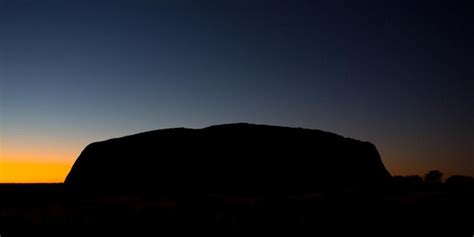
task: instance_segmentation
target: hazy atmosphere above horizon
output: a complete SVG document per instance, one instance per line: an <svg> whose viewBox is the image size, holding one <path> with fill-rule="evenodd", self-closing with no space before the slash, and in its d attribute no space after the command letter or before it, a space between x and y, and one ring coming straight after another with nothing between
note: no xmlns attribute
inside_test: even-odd
<svg viewBox="0 0 474 237"><path fill-rule="evenodd" d="M242 0L236 1L69 0L0 0L0 182L62 182L81 150L91 142L152 130L171 127L199 128L215 124L243 122L318 129L374 143L377 147L385 165L392 175L422 174L436 168L447 174L474 175L474 52L473 7L471 1L299 1Z"/></svg>

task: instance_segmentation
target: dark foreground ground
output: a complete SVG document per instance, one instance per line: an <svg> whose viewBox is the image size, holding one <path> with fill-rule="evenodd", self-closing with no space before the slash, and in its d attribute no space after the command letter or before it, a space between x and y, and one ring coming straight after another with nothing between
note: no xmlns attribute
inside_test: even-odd
<svg viewBox="0 0 474 237"><path fill-rule="evenodd" d="M134 230L146 232L146 236L167 232L181 233L179 232L194 233L201 232L250 234L257 233L304 233L337 235L337 233L355 234L366 233L377 233L381 236L396 235L406 236L413 235L414 231L422 234L417 236L434 236L428 233L450 233L444 236L474 236L474 191L470 189L454 189L442 186L412 190L387 190L379 192L327 192L293 195L223 195L211 194L201 195L193 194L165 195L154 193L81 193L69 190L61 184L35 184L33 185L0 185L0 237L16 236L22 233L34 231L49 233L66 231L63 236L82 235L94 235L97 226L106 231L117 232ZM69 227L65 230L57 229L58 226Z"/></svg>

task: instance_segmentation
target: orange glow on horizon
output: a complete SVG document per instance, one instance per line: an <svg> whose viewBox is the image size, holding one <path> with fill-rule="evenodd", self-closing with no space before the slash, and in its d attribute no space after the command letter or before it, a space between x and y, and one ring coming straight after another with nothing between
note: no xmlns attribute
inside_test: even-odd
<svg viewBox="0 0 474 237"><path fill-rule="evenodd" d="M72 165L72 164L64 162L41 162L27 161L5 160L0 160L0 183L56 183L63 182Z"/></svg>
<svg viewBox="0 0 474 237"><path fill-rule="evenodd" d="M30 144L21 149L19 144L10 143L8 146L3 146L0 155L0 183L59 183L63 182L77 156L77 152L76 149L69 149L65 146L59 146L55 150L52 145L46 146L34 146Z"/></svg>

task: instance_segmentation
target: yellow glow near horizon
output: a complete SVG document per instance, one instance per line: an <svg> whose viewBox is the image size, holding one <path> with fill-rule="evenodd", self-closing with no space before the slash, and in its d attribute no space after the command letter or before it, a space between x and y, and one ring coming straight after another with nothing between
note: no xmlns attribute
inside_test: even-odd
<svg viewBox="0 0 474 237"><path fill-rule="evenodd" d="M77 156L77 149L68 150L67 148L61 147L56 148L47 146L37 146L29 145L20 150L20 146L16 144L9 144L9 147L4 146L0 155L0 183L58 183L63 182Z"/></svg>
<svg viewBox="0 0 474 237"><path fill-rule="evenodd" d="M63 162L41 162L27 161L5 160L0 160L0 183L54 183L63 182L72 165L71 163Z"/></svg>

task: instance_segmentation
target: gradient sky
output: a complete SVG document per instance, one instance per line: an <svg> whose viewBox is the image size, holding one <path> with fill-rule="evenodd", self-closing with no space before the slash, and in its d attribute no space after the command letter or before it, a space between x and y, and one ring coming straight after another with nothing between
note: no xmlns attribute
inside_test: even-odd
<svg viewBox="0 0 474 237"><path fill-rule="evenodd" d="M218 123L246 122L315 128L373 142L378 148L385 164L392 174L422 174L431 169L440 169L447 175L455 174L474 175L474 61L473 6L467 1L378 1L167 1L133 0L127 1L67 0L0 0L0 182L62 182L81 150L90 142L151 130L176 126L198 128Z"/></svg>

